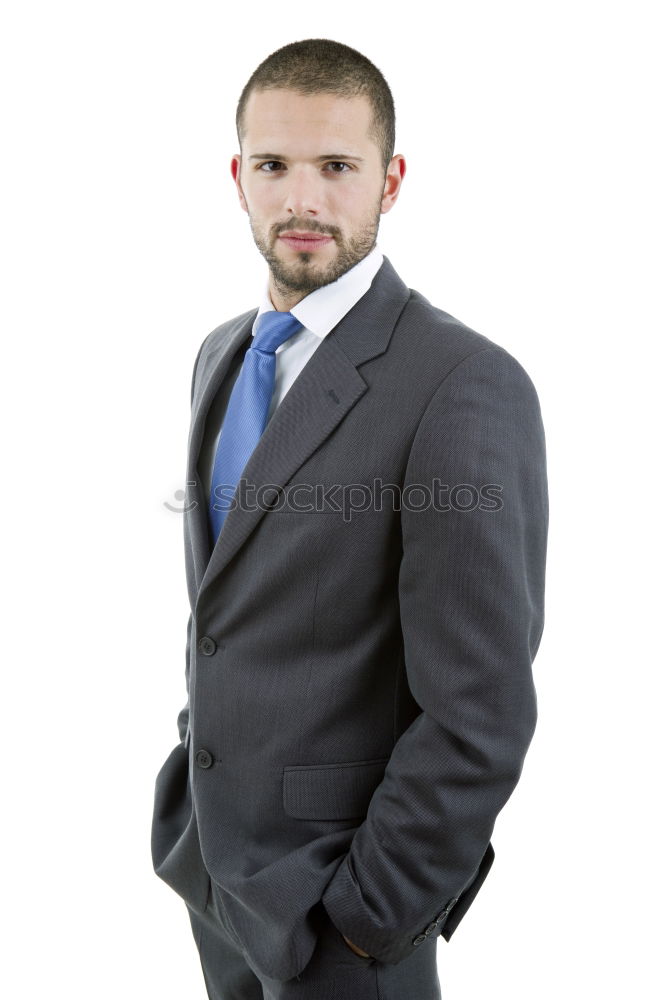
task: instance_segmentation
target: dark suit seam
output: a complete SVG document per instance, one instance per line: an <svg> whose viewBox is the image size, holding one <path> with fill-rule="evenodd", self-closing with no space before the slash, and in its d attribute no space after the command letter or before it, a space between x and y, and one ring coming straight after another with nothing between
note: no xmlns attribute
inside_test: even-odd
<svg viewBox="0 0 666 1000"><path fill-rule="evenodd" d="M496 352L501 352L502 349L496 346L479 349L469 353L456 364L442 379L433 392L426 406L423 414L419 423L419 428L431 404L446 381L450 379L462 365L466 363L470 358L474 358L483 353Z"/></svg>
<svg viewBox="0 0 666 1000"><path fill-rule="evenodd" d="M395 330L401 319L405 311L412 301L416 300L415 291L410 288L409 291L409 295L404 304L394 324L393 330Z"/></svg>
<svg viewBox="0 0 666 1000"><path fill-rule="evenodd" d="M377 1000L384 1000L384 991L380 989L379 976L379 972L377 963L375 963L375 985Z"/></svg>
<svg viewBox="0 0 666 1000"><path fill-rule="evenodd" d="M207 996L212 1000L213 996L210 983L204 962L203 953L203 925L199 923L198 932L196 936L196 945L198 953Z"/></svg>
<svg viewBox="0 0 666 1000"><path fill-rule="evenodd" d="M482 353L495 352L500 353L504 350L496 345L491 347L481 348L468 354L457 363L442 379L438 384L432 393L424 409L411 441L409 454L408 455L405 470L409 465L411 458L415 441L418 436L421 427L435 398L442 387L461 366L471 358L476 357Z"/></svg>

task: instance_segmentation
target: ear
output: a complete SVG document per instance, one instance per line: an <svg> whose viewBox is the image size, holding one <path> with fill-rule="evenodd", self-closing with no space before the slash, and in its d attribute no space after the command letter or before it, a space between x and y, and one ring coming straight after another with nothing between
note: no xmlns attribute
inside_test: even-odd
<svg viewBox="0 0 666 1000"><path fill-rule="evenodd" d="M240 182L242 162L241 154L236 154L232 157L230 165L232 176L235 182L240 203L243 210L249 214L248 208Z"/></svg>
<svg viewBox="0 0 666 1000"><path fill-rule="evenodd" d="M405 157L401 154L395 154L388 165L386 177L380 210L382 214L388 213L397 199L401 184L406 172L406 162Z"/></svg>

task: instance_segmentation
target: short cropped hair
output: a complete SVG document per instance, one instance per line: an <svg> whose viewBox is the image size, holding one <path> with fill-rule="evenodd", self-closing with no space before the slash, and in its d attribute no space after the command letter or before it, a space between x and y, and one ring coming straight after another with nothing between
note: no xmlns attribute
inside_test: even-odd
<svg viewBox="0 0 666 1000"><path fill-rule="evenodd" d="M257 67L245 85L238 102L236 114L236 127L240 148L246 133L244 119L247 102L252 90L291 89L303 95L325 93L348 98L364 95L369 99L372 111L369 137L378 145L385 175L394 152L395 138L395 111L393 97L384 76L371 61L355 49L333 40L322 38L315 38L290 43L274 51Z"/></svg>

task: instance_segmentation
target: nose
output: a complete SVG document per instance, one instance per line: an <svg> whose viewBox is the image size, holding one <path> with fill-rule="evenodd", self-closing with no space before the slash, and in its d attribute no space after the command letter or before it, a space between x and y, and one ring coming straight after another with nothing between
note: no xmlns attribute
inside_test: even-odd
<svg viewBox="0 0 666 1000"><path fill-rule="evenodd" d="M321 179L316 168L302 167L303 168L293 167L290 173L286 188L286 196L285 209L288 214L299 217L308 215L315 218L319 213L322 195L321 188Z"/></svg>

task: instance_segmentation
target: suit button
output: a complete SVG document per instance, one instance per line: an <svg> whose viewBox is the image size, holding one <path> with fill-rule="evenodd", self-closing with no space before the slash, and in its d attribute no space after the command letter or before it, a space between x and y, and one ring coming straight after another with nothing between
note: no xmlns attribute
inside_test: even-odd
<svg viewBox="0 0 666 1000"><path fill-rule="evenodd" d="M447 917L449 913L457 901L459 897L455 897L450 900L444 909L437 915L436 920L437 923L442 923Z"/></svg>
<svg viewBox="0 0 666 1000"><path fill-rule="evenodd" d="M431 922L425 930L424 932L426 936L431 936L436 929L438 928L438 924L435 922Z"/></svg>
<svg viewBox="0 0 666 1000"><path fill-rule="evenodd" d="M413 945L417 945L421 944L425 939L426 941L426 935L422 933L418 935L413 939Z"/></svg>
<svg viewBox="0 0 666 1000"><path fill-rule="evenodd" d="M208 768L212 765L213 761L212 755L208 751L204 749L200 749L196 754L195 759L198 766L202 768Z"/></svg>
<svg viewBox="0 0 666 1000"><path fill-rule="evenodd" d="M199 639L198 644L199 651L204 655L209 656L213 655L218 647L215 642L210 636L204 636Z"/></svg>

